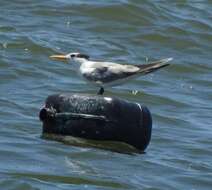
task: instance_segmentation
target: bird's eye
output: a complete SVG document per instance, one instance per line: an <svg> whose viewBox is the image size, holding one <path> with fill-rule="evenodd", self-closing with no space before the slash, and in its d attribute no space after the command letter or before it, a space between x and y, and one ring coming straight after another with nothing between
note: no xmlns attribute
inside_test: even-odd
<svg viewBox="0 0 212 190"><path fill-rule="evenodd" d="M72 53L71 58L75 57L74 53L73 55Z"/></svg>

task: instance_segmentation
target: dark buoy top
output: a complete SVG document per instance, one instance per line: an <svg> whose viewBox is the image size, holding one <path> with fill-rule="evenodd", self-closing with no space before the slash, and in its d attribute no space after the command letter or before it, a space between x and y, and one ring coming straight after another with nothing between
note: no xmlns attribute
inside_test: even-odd
<svg viewBox="0 0 212 190"><path fill-rule="evenodd" d="M43 123L43 133L48 134L69 135L88 139L99 140L119 141L127 143L142 151L144 151L149 143L151 138L152 121L150 112L145 106L118 98L84 94L60 94L49 96L46 101L45 106L40 112L40 119Z"/></svg>

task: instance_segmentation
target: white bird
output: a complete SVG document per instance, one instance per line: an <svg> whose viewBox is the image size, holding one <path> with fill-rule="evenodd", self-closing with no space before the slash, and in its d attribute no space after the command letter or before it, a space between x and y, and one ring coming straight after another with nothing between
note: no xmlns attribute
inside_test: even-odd
<svg viewBox="0 0 212 190"><path fill-rule="evenodd" d="M89 56L84 54L78 53L68 53L70 54L62 55L54 55L50 56L50 58L60 60L71 60L78 70L78 73L85 79L89 82L90 82L100 87L98 94L102 95L104 92L104 87L107 86L112 86L123 83L127 80L138 77L141 75L144 75L155 71L161 68L165 67L169 65L170 64L166 63L172 60L172 58L169 58L163 59L153 62L147 64L133 65L125 64L121 64L110 62L105 62L93 61L89 60Z"/></svg>

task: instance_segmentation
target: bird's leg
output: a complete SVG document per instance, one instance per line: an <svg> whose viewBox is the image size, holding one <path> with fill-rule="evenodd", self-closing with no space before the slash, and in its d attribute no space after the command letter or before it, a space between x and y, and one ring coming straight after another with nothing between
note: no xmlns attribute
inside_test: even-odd
<svg viewBox="0 0 212 190"><path fill-rule="evenodd" d="M102 87L101 86L97 94L99 95L103 95L104 92L104 88Z"/></svg>

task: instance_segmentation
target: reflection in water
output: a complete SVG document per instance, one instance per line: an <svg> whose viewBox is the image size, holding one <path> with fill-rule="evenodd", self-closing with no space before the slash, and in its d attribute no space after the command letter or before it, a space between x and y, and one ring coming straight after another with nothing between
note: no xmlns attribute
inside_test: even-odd
<svg viewBox="0 0 212 190"><path fill-rule="evenodd" d="M71 145L83 147L91 147L108 150L113 151L118 153L131 154L138 153L142 153L142 152L132 146L122 142L110 141L104 141L90 140L77 137L67 136L51 134L43 134L42 137L46 139L54 140L62 142L66 144Z"/></svg>

